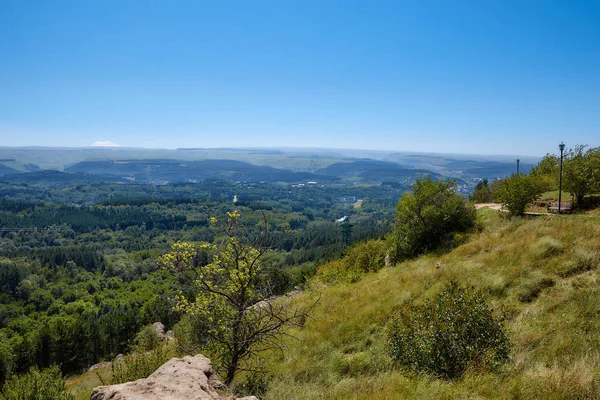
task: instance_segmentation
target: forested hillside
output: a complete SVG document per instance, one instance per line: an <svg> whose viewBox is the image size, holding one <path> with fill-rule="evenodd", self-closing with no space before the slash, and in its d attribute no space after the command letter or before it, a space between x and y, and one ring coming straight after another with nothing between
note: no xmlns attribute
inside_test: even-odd
<svg viewBox="0 0 600 400"><path fill-rule="evenodd" d="M74 184L67 179L71 174L43 172L50 179L37 181L7 180L0 187L0 297L0 382L11 376L28 371L32 365L43 369L57 363L64 374L77 374L102 359L109 359L132 350L134 336L145 325L160 321L170 330L182 315L172 309L175 293L181 289L182 281L157 265L157 259L177 241L219 243L224 239L221 231L210 223L210 219L237 210L243 215L242 224L253 235L266 219L272 236L272 250L263 261L268 270L268 285L272 294L280 294L304 283L323 263L340 256L342 249L339 225L334 221L344 215L350 216L354 225L352 241L381 237L389 231L393 206L401 194L388 186L358 187L322 187L314 185L237 184L223 181L158 186L114 183Z"/></svg>

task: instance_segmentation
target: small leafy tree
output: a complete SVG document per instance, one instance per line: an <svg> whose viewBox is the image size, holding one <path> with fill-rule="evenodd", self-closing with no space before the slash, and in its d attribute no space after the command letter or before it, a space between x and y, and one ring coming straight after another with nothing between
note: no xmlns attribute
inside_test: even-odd
<svg viewBox="0 0 600 400"><path fill-rule="evenodd" d="M573 149L571 149L566 153L564 165L564 186L565 190L575 197L578 206L582 205L584 197L588 194L600 190L600 148L591 148L586 150L586 145L578 145Z"/></svg>
<svg viewBox="0 0 600 400"><path fill-rule="evenodd" d="M435 182L428 177L422 180L418 180L412 185L413 191L404 193L397 205L396 226L392 235L392 254L396 260L414 257L421 253L434 250L453 236L457 232L466 231L474 225L475 217L475 208L454 191L455 184L453 181Z"/></svg>
<svg viewBox="0 0 600 400"><path fill-rule="evenodd" d="M449 379L461 378L469 367L476 367L484 369L493 369L507 360L510 352L510 342L504 330L503 317L496 317L481 294L469 288L462 288L453 282L432 301L427 301L423 304L418 304L412 301L405 305L393 316L388 328L389 354L392 359L407 369L420 373L426 373Z"/></svg>
<svg viewBox="0 0 600 400"><path fill-rule="evenodd" d="M249 236L240 222L240 214L236 211L228 214L227 222L221 226L227 238L221 246L204 243L198 245L189 243L177 243L172 246L172 251L160 258L160 263L169 270L190 275L193 281L193 297L187 297L181 294L177 297L177 309L194 316L194 336L200 340L198 347L214 361L216 367L224 376L224 384L231 384L237 371L246 369L245 362L264 351L273 348L280 348L280 340L286 326L302 324L310 309L292 309L283 302L268 301L268 288L264 286L263 276L267 271L262 266L260 260L268 249L268 226L265 219L265 228L255 239ZM197 262L200 254L209 251L210 261L205 265L201 265ZM211 222L216 226L217 220L212 217Z"/></svg>
<svg viewBox="0 0 600 400"><path fill-rule="evenodd" d="M134 338L134 349L142 352L154 350L161 342L161 336L153 325L147 325L142 328Z"/></svg>
<svg viewBox="0 0 600 400"><path fill-rule="evenodd" d="M545 191L558 189L559 183L559 166L560 158L552 154L546 154L538 164L531 169L529 175L534 178L539 182L541 189Z"/></svg>
<svg viewBox="0 0 600 400"><path fill-rule="evenodd" d="M512 176L503 180L500 184L496 192L496 199L506 207L511 215L516 216L521 216L524 214L526 206L531 203L539 197L542 191L542 190L536 179L530 176L522 174L513 174Z"/></svg>
<svg viewBox="0 0 600 400"><path fill-rule="evenodd" d="M476 186L472 196L472 200L476 203L488 203L493 201L493 197L492 193L488 184L488 179L483 179L482 181L478 182Z"/></svg>

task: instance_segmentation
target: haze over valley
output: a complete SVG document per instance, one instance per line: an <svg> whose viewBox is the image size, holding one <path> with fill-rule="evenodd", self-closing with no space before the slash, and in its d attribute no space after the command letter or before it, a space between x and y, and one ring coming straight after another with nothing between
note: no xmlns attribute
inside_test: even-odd
<svg viewBox="0 0 600 400"><path fill-rule="evenodd" d="M170 150L164 149L120 148L42 148L38 147L12 148L0 148L0 174L11 180L48 176L48 171L64 172L61 179L68 180L71 174L89 174L96 180L100 177L114 181L160 184L175 182L194 182L209 179L223 179L232 181L305 183L310 181L325 184L385 183L407 188L417 179L429 175L434 179L454 178L468 191L483 179L497 179L516 172L516 159L519 158L522 171L527 172L540 158L523 156L487 156L371 151L367 150L250 148L246 149L209 149L195 148ZM18 176L22 173L29 173L29 176Z"/></svg>

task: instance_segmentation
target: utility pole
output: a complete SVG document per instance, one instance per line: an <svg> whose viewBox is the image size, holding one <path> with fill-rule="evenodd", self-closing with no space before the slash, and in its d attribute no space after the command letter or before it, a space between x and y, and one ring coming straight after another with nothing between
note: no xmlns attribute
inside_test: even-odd
<svg viewBox="0 0 600 400"><path fill-rule="evenodd" d="M349 217L345 216L344 217L336 221L340 223L341 231L342 243L344 247L346 247L350 246L351 242L351 233L353 225L349 221Z"/></svg>
<svg viewBox="0 0 600 400"><path fill-rule="evenodd" d="M562 185L562 181L563 161L563 153L565 146L565 144L561 141L559 148L561 153L560 160L560 165L559 186L559 193L558 210L558 214L561 214Z"/></svg>

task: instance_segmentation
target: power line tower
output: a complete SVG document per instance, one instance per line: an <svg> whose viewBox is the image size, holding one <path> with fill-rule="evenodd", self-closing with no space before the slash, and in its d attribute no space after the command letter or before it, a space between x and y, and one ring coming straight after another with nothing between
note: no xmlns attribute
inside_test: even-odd
<svg viewBox="0 0 600 400"><path fill-rule="evenodd" d="M341 231L342 243L344 247L346 247L350 246L351 242L351 236L352 228L354 225L350 223L349 218L348 216L344 216L336 221L336 222L340 223Z"/></svg>

